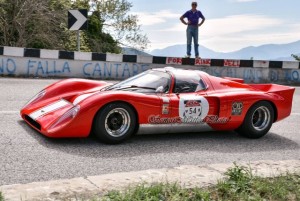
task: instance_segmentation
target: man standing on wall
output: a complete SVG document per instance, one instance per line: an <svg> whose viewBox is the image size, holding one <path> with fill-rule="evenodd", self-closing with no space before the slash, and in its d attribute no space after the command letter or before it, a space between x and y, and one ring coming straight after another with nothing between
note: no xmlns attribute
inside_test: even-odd
<svg viewBox="0 0 300 201"><path fill-rule="evenodd" d="M192 2L191 7L192 5L192 9L188 11L183 15L180 18L181 22L186 25L187 25L186 36L187 34L187 55L186 57L190 58L191 54L191 49L192 37L194 41L194 45L195 57L198 58L199 58L199 54L198 45L199 47L198 40L198 28L204 23L205 19L201 11L197 10L197 2ZM188 22L185 21L184 18L187 18ZM199 22L200 17L202 19L200 23Z"/></svg>

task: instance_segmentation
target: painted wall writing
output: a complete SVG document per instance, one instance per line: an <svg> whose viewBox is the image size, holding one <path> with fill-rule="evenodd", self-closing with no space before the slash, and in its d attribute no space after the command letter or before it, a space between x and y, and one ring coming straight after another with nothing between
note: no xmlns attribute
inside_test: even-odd
<svg viewBox="0 0 300 201"><path fill-rule="evenodd" d="M168 65L160 64L125 63L119 62L89 61L81 61L57 59L44 59L36 58L16 57L0 56L0 75L46 77L50 76L55 77L76 77L102 79L115 79L122 80L140 73L151 68L162 68ZM195 59L196 65L192 66L186 65L175 65L182 62L182 60L175 58L168 58L168 63L175 63L172 66L176 68L201 70L207 72L208 74L220 77L229 77L242 78L247 83L267 83L290 84L300 84L300 69L293 68L287 69L278 69L262 67L249 68L237 67L240 65L239 61L233 60L224 60L225 64L231 67L219 67L211 66L211 59ZM258 63L256 65L262 65L265 63Z"/></svg>
<svg viewBox="0 0 300 201"><path fill-rule="evenodd" d="M265 79L263 75L263 70L259 68L259 69L250 68L248 69L243 69L243 78L245 82L250 83L258 83L264 80Z"/></svg>
<svg viewBox="0 0 300 201"><path fill-rule="evenodd" d="M200 70L204 71L211 75L213 75L219 77L229 77L242 78L247 83L270 83L291 84L295 83L296 84L300 83L300 70L298 69L280 69L258 68L241 68L243 67L237 68L233 67L233 68L229 67L223 68L225 67L210 67L208 68L200 68Z"/></svg>
<svg viewBox="0 0 300 201"><path fill-rule="evenodd" d="M75 68L81 72L77 72L85 77L102 78L108 79L113 78L118 78L122 79L130 77L140 73L148 69L149 69L149 64L134 64L122 63L100 62L90 62L79 64L74 64L74 61L66 61L58 63L56 60L51 61L47 61L35 60L29 59L27 65L27 75L41 76L50 75L54 75L73 74L71 69L75 70Z"/></svg>
<svg viewBox="0 0 300 201"><path fill-rule="evenodd" d="M15 74L16 70L17 70L17 66L14 59L8 58L1 58L0 61L0 74L7 74L12 75L10 74Z"/></svg>
<svg viewBox="0 0 300 201"><path fill-rule="evenodd" d="M42 77L52 76L65 77L81 77L90 78L113 79L124 79L138 74L151 68L151 64L124 63L120 62L106 62L88 61L60 60L49 59L27 58L17 58L15 57L7 58L3 56L0 56L0 75L16 75Z"/></svg>
<svg viewBox="0 0 300 201"><path fill-rule="evenodd" d="M58 63L54 60L50 61L46 60L35 60L29 59L27 63L27 75L32 75L37 76L42 75L40 76L49 75L54 75L67 73L71 73L71 69L68 61L65 61L63 64L59 63Z"/></svg>
<svg viewBox="0 0 300 201"><path fill-rule="evenodd" d="M300 81L299 72L300 71L293 70L289 70L291 71L286 71L285 75L285 79L291 82L296 81Z"/></svg>
<svg viewBox="0 0 300 201"><path fill-rule="evenodd" d="M101 78L118 78L122 79L130 77L138 74L150 68L150 64L142 64L116 63L100 62L94 63L96 62L88 62L83 65L82 69L83 75L86 77Z"/></svg>
<svg viewBox="0 0 300 201"><path fill-rule="evenodd" d="M292 69L282 69L278 70L270 69L268 78L269 76L270 81L276 83L276 82L285 81L289 83L298 82L300 82L300 70Z"/></svg>
<svg viewBox="0 0 300 201"><path fill-rule="evenodd" d="M206 72L211 75L213 75L219 77L238 77L238 70L240 69L236 68L232 68L216 67L211 67L207 68L202 68L200 69Z"/></svg>

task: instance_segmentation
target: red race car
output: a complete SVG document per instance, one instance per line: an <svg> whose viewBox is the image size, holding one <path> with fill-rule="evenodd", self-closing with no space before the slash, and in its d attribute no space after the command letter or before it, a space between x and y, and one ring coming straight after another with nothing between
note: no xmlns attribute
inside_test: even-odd
<svg viewBox="0 0 300 201"><path fill-rule="evenodd" d="M57 82L47 87L40 92L25 105L20 112L23 119L32 127L46 136L55 138L76 137L86 137L93 133L103 142L113 144L120 143L136 133L191 132L197 132L205 130L233 130L243 136L250 138L260 138L268 132L273 123L281 120L289 116L291 111L294 88L275 84L244 84L242 79L234 78L221 78L212 76L202 71L177 69L169 67L158 69L152 69L115 84L105 82L82 79L68 79Z"/></svg>

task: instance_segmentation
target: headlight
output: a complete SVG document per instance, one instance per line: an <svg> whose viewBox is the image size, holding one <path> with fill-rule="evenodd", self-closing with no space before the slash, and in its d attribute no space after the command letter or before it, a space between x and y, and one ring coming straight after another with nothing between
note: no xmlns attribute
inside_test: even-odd
<svg viewBox="0 0 300 201"><path fill-rule="evenodd" d="M41 91L32 98L31 97L30 101L27 102L23 108L24 108L30 104L39 100L46 94L46 90L43 90Z"/></svg>
<svg viewBox="0 0 300 201"><path fill-rule="evenodd" d="M71 120L75 118L78 113L80 109L80 107L81 106L77 105L75 106L70 109L62 116L53 124L51 126L49 129L49 132L51 132L51 130L55 129L55 130L60 128L64 126L70 122Z"/></svg>

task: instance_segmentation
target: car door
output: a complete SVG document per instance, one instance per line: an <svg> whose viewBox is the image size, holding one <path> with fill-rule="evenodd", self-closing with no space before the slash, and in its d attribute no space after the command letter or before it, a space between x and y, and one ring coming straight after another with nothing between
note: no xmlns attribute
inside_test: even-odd
<svg viewBox="0 0 300 201"><path fill-rule="evenodd" d="M199 74L192 71L185 71L185 73L178 71L174 71L174 85L171 93L167 94L161 94L161 115L165 118L169 118L169 121L176 119L178 122L192 124L200 124L204 122L208 118L218 118L219 103L219 99L213 96L208 95L209 90L208 86L202 79Z"/></svg>

